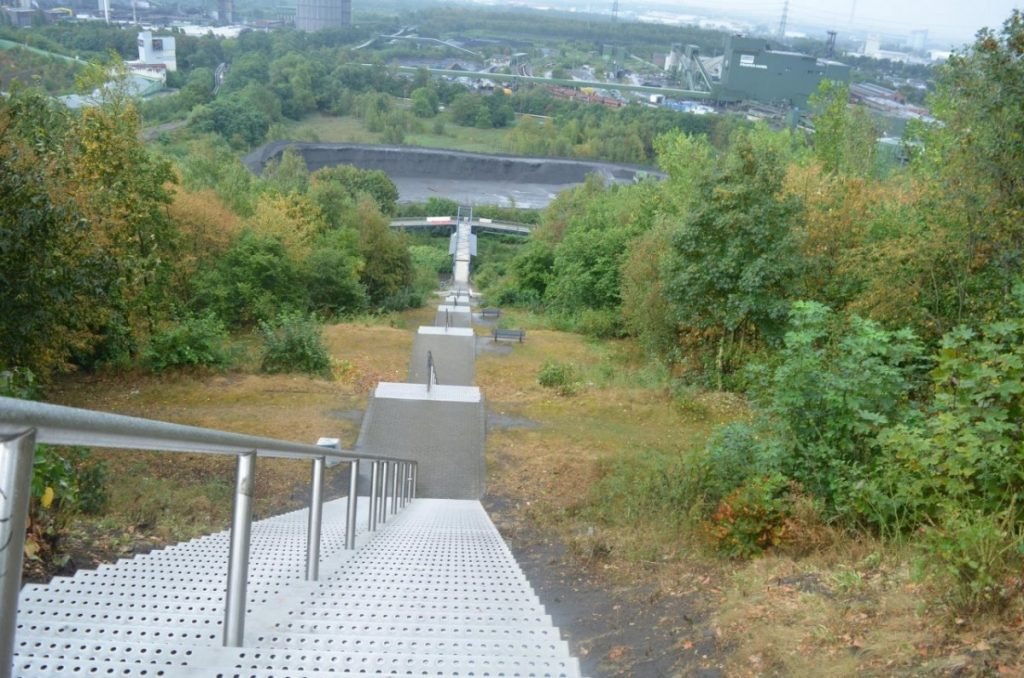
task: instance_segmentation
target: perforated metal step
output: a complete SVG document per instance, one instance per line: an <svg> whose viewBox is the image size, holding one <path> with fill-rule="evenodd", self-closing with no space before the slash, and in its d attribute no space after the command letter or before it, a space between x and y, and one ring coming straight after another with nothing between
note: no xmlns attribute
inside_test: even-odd
<svg viewBox="0 0 1024 678"><path fill-rule="evenodd" d="M326 504L320 582L305 582L306 511L298 511L254 524L245 649L221 647L228 534L220 533L57 580L46 586L26 586L21 594L14 676L307 676L326 672L429 676L577 676L578 665L478 501L420 499L413 502L374 534L361 534L357 551L344 551L345 501Z"/></svg>

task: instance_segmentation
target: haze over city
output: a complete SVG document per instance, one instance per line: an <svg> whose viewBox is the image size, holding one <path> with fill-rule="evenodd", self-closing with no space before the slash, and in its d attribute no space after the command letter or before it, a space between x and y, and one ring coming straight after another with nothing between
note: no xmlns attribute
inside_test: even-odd
<svg viewBox="0 0 1024 678"><path fill-rule="evenodd" d="M1014 8L1020 8L1023 4L1018 0L979 0L975 2L960 0L905 0L898 2L883 0L789 0L787 21L789 25L829 27L841 31L871 32L893 37L902 36L913 30L928 30L931 38L949 41L956 46L969 41L981 27L999 28ZM741 16L777 24L783 13L784 0L688 0L684 5L660 0L646 0L645 5L671 6L679 12L693 11L712 12L720 15ZM619 2L620 10L626 10L628 2Z"/></svg>

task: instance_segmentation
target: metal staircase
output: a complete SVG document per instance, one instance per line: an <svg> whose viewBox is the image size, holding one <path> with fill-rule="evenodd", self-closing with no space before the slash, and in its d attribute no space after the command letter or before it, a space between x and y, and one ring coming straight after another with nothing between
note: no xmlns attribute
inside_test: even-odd
<svg viewBox="0 0 1024 678"><path fill-rule="evenodd" d="M223 565L229 534L221 533L56 580L46 586L28 585L22 591L18 614L13 675L38 676L105 675L130 676L302 676L328 672L428 676L577 676L578 666L479 501L416 499L375 534L359 531L356 551L344 549L345 500L325 503L320 581L304 580L307 509L254 523L246 638L243 648L222 647Z"/></svg>
<svg viewBox="0 0 1024 678"><path fill-rule="evenodd" d="M341 450L334 439L313 446L0 398L0 676L197 676L266 677L311 676L326 673L419 676L579 676L579 666L478 500L483 488L483 403L475 386L444 384L435 367L435 356L466 381L473 370L459 370L459 361L474 361L473 331L450 331L450 310L439 321L442 333L423 328L427 384L379 384L355 451ZM24 526L33 447L35 442L234 455L238 461L232 529L39 585L19 587ZM313 460L310 508L252 523L251 508L257 459L266 456ZM454 286L445 306L469 318L469 265L475 250L470 207L461 210L452 243ZM324 471L328 463L349 463L349 497L323 503ZM417 496L419 472L424 471L424 492ZM409 401L418 418L397 407ZM471 496L475 499L426 498L422 496Z"/></svg>

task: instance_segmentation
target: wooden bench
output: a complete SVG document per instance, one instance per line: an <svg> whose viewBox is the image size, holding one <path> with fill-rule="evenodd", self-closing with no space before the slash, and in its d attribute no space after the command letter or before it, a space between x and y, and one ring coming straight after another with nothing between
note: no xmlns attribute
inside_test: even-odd
<svg viewBox="0 0 1024 678"><path fill-rule="evenodd" d="M495 328L491 333L496 343L499 339L516 340L520 343L522 343L525 337L525 331L520 329L501 329Z"/></svg>
<svg viewBox="0 0 1024 678"><path fill-rule="evenodd" d="M497 318L501 316L501 309L492 307L482 309L481 313L481 317L486 318Z"/></svg>

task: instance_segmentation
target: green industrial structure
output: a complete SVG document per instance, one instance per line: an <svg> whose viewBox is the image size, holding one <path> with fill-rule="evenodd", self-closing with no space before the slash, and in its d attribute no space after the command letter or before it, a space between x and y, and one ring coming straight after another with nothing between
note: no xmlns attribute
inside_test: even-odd
<svg viewBox="0 0 1024 678"><path fill-rule="evenodd" d="M721 101L753 100L768 103L781 103L796 107L804 107L810 95L814 93L822 80L830 80L841 83L848 83L850 78L850 67L845 64L800 53L775 50L763 39L729 35L726 40L720 81L716 83L716 98Z"/></svg>
<svg viewBox="0 0 1024 678"><path fill-rule="evenodd" d="M528 75L522 72L504 73L494 71L476 72L435 68L426 69L435 76L454 78L477 77L496 82L518 82L578 88L607 89L638 93L661 99L672 98L687 100L700 99L724 104L751 101L794 108L805 108L809 97L816 91L823 79L845 84L850 80L850 66L830 59L822 59L802 53L773 49L766 40L735 35L725 37L724 55L711 60L704 59L695 45L674 45L666 60L665 70L674 73L675 86L652 83L637 84L608 81L588 81L571 78L553 78ZM619 59L623 53L615 48L605 48L605 55L611 60ZM719 60L722 66L712 74L705 62ZM400 66L397 71L416 74L422 67Z"/></svg>

